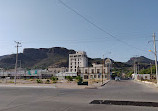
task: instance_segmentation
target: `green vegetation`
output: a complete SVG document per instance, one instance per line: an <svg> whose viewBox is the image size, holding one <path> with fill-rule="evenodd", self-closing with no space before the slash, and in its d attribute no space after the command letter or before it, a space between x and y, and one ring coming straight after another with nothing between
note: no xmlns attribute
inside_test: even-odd
<svg viewBox="0 0 158 111"><path fill-rule="evenodd" d="M141 69L139 72L139 74L151 74L151 68L150 67L146 69ZM154 65L152 68L152 73L155 74L156 73L156 69Z"/></svg>
<svg viewBox="0 0 158 111"><path fill-rule="evenodd" d="M15 83L12 81L8 81L8 83Z"/></svg>
<svg viewBox="0 0 158 111"><path fill-rule="evenodd" d="M126 75L127 77L131 77L134 72L135 71L130 70L132 71L127 72Z"/></svg>
<svg viewBox="0 0 158 111"><path fill-rule="evenodd" d="M53 77L51 77L51 81L52 79L53 83L56 83L58 79L59 78Z"/></svg>
<svg viewBox="0 0 158 111"><path fill-rule="evenodd" d="M82 77L78 76L75 78L77 82L82 82L83 81Z"/></svg>
<svg viewBox="0 0 158 111"><path fill-rule="evenodd" d="M73 81L73 77L69 76L66 76L66 79L69 81Z"/></svg>
<svg viewBox="0 0 158 111"><path fill-rule="evenodd" d="M50 80L48 78L45 83L46 84L50 84Z"/></svg>
<svg viewBox="0 0 158 111"><path fill-rule="evenodd" d="M40 79L35 80L38 82L36 83L42 83L44 82Z"/></svg>

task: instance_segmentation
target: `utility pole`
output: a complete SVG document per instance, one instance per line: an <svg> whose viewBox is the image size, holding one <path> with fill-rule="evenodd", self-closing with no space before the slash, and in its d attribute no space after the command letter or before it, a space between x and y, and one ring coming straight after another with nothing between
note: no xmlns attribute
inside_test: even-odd
<svg viewBox="0 0 158 111"><path fill-rule="evenodd" d="M16 58L15 69L14 82L16 84L17 71L17 67L18 59L18 48L22 46L18 46L22 43L18 42L15 41L17 50Z"/></svg>
<svg viewBox="0 0 158 111"><path fill-rule="evenodd" d="M138 64L138 75L139 73L139 62Z"/></svg>
<svg viewBox="0 0 158 111"><path fill-rule="evenodd" d="M154 46L154 49L155 53L154 51L155 55L155 60L156 72L157 86L158 84L158 74L157 61L157 53L156 48L155 37L155 33L153 33Z"/></svg>
<svg viewBox="0 0 158 111"><path fill-rule="evenodd" d="M151 74L152 76L152 64L150 63Z"/></svg>
<svg viewBox="0 0 158 111"><path fill-rule="evenodd" d="M135 57L134 60L134 74L137 74L138 69L137 68L137 59L138 55L133 56Z"/></svg>
<svg viewBox="0 0 158 111"><path fill-rule="evenodd" d="M103 58L102 69L102 83L103 85L103 80L104 68L104 56L103 54Z"/></svg>
<svg viewBox="0 0 158 111"><path fill-rule="evenodd" d="M135 59L134 62L134 68L133 66L134 70L134 75L135 73Z"/></svg>

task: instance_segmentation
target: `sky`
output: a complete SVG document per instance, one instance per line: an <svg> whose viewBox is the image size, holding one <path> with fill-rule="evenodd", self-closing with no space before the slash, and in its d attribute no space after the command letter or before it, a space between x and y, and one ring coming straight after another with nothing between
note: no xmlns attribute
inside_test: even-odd
<svg viewBox="0 0 158 111"><path fill-rule="evenodd" d="M43 48L60 47L64 47L69 49L73 49L77 51L86 51L88 56L92 58L97 58L108 57L116 61L125 62L134 56L144 56L154 60L154 55L147 50L153 50L153 42L147 42L153 40L152 36L154 31L158 39L158 10L157 3L158 5L158 0L60 0L0 0L0 56L8 54L12 54L16 53L15 41L21 42L21 46L18 51L22 53L24 48Z"/></svg>

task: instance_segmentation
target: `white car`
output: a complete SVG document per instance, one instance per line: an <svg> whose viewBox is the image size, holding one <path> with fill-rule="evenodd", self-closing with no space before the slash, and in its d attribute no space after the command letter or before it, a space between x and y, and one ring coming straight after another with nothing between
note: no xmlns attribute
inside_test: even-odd
<svg viewBox="0 0 158 111"><path fill-rule="evenodd" d="M115 81L120 81L120 77L116 76L115 79Z"/></svg>

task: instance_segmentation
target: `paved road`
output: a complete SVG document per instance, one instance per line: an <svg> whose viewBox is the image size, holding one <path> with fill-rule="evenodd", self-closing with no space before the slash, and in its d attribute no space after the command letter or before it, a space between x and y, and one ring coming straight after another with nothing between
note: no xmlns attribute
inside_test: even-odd
<svg viewBox="0 0 158 111"><path fill-rule="evenodd" d="M113 100L142 101L158 102L158 89L151 88L147 86L140 84L134 82L129 80L129 81L125 80L127 81L122 81L118 82L112 81L107 84L101 89L78 89L80 90L72 89L74 90L66 89L62 89L40 88L7 88L1 87L0 90L0 111L158 111L158 107L126 106L116 105L94 104L89 104L91 101L96 100Z"/></svg>

